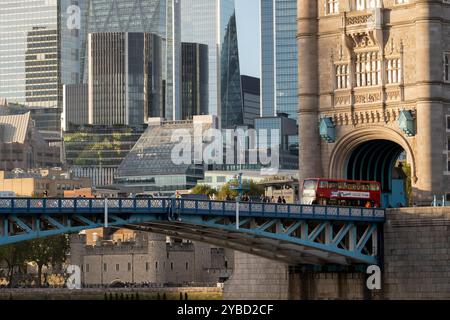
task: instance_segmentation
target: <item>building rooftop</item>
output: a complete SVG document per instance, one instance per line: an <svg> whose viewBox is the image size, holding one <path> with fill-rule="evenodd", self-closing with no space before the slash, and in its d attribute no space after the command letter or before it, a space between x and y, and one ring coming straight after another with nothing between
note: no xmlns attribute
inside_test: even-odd
<svg viewBox="0 0 450 320"><path fill-rule="evenodd" d="M194 127L197 123L202 125L203 130L207 130L214 126L213 121L208 121L209 118L195 117L194 121L179 121L163 122L159 123L150 121L148 129L144 133L131 151L126 157L119 167L116 174L117 177L133 177L157 175L185 175L196 166L193 164L194 154ZM172 152L176 146L180 150L191 150L190 162L186 164L174 164ZM183 133L183 139L172 139Z"/></svg>
<svg viewBox="0 0 450 320"><path fill-rule="evenodd" d="M24 114L18 115L10 115L0 116L0 142L7 143L24 143L25 141L30 121L30 112Z"/></svg>

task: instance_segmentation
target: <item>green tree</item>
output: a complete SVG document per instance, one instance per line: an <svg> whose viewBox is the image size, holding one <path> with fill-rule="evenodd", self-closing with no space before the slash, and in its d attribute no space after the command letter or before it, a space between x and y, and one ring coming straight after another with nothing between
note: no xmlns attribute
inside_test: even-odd
<svg viewBox="0 0 450 320"><path fill-rule="evenodd" d="M28 261L36 263L38 270L38 286L41 287L42 285L42 271L43 267L55 266L62 265L66 260L70 247L70 243L69 238L65 235L59 235L55 236L33 240L28 243L29 248L28 253Z"/></svg>
<svg viewBox="0 0 450 320"><path fill-rule="evenodd" d="M244 189L243 193L248 195L252 197L259 197L264 194L264 187L263 187L252 180L243 180L242 184ZM233 189L239 185L237 179L229 182L222 186L218 194L218 198L222 200L226 200L227 196L233 199L238 196L239 192Z"/></svg>
<svg viewBox="0 0 450 320"><path fill-rule="evenodd" d="M203 184L197 184L192 190L191 188L191 192L192 194L201 195L205 195L209 197L213 195L217 195L217 191L211 187L207 185Z"/></svg>
<svg viewBox="0 0 450 320"><path fill-rule="evenodd" d="M11 287L13 286L15 273L16 269L25 268L26 263L28 254L30 249L28 245L24 242L20 242L20 243L2 246L0 246L0 264L3 263L6 265L6 277L8 282L8 286Z"/></svg>

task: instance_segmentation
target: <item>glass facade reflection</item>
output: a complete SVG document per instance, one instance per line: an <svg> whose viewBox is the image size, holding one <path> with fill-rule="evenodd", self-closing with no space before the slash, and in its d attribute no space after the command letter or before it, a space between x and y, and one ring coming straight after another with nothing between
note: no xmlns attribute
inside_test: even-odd
<svg viewBox="0 0 450 320"><path fill-rule="evenodd" d="M80 62L81 30L76 28L69 28L67 21L72 13L67 11L71 5L76 4L82 10L84 2L67 0L0 0L0 98L5 98L9 101L23 104L37 108L62 108L62 85L78 83L80 73Z"/></svg>
<svg viewBox="0 0 450 320"><path fill-rule="evenodd" d="M177 190L185 190L193 188L204 176L204 172L203 163L196 164L191 160L195 158L194 149L194 128L196 123L194 118L194 121L180 121L151 124L124 160L119 167L115 176L115 183L125 187L141 191L153 191L166 192L171 195ZM179 150L183 150L188 153L190 161L180 164L174 163L173 154L175 147ZM207 130L212 127L210 123L202 123L202 129ZM184 135L182 140L173 139L174 136L178 136L182 131Z"/></svg>
<svg viewBox="0 0 450 320"><path fill-rule="evenodd" d="M234 13L229 21L222 48L221 59L221 118L222 128L233 128L244 123L244 113L242 99L242 91L240 70L239 57L237 34L236 17Z"/></svg>
<svg viewBox="0 0 450 320"><path fill-rule="evenodd" d="M88 0L85 18L87 22L86 35L86 39L88 33L105 32L130 32L134 33L141 32L157 34L162 38L164 42L162 46L163 66L162 76L165 81L164 93L165 92L163 116L169 119L180 119L181 115L181 89L179 85L181 78L179 68L181 68L180 3L178 0ZM83 58L84 69L83 79L86 84L88 81L87 65L88 61L87 56ZM85 55L87 52L87 46L85 43L84 48Z"/></svg>
<svg viewBox="0 0 450 320"><path fill-rule="evenodd" d="M182 9L182 21L181 38L183 42L191 42L204 44L208 46L209 54L209 115L222 116L222 125L228 125L233 117L241 121L233 124L242 124L242 117L239 115L230 115L226 116L224 121L223 115L229 113L235 113L239 105L240 110L239 114L242 114L242 100L241 93L237 93L237 88L240 87L240 72L238 54L238 46L236 30L235 13L234 0L183 0L181 5ZM224 110L222 105L225 100L226 104Z"/></svg>
<svg viewBox="0 0 450 320"><path fill-rule="evenodd" d="M261 0L261 68L262 75L261 80L262 110L262 116L274 116L281 112L286 113L293 119L297 119L298 107L298 91L297 87L298 79L298 53L296 37L297 27L296 21L297 13L297 0Z"/></svg>
<svg viewBox="0 0 450 320"><path fill-rule="evenodd" d="M196 115L206 115L208 112L208 47L205 45L194 43L183 43L182 46L182 120L190 120Z"/></svg>
<svg viewBox="0 0 450 320"><path fill-rule="evenodd" d="M96 125L142 125L149 116L158 116L161 112L162 106L161 49L161 38L157 35L146 33L107 32L103 33L93 33L88 35L89 61L89 124Z"/></svg>
<svg viewBox="0 0 450 320"><path fill-rule="evenodd" d="M288 118L288 114L280 113L276 117L272 116L257 118L254 122L257 134L266 132L260 130L267 130L267 141L258 141L258 148L263 149L270 147L272 130L278 130L280 145L279 152L280 156L279 159L280 169L294 170L298 170L299 159L298 146L298 127L296 122L294 119Z"/></svg>

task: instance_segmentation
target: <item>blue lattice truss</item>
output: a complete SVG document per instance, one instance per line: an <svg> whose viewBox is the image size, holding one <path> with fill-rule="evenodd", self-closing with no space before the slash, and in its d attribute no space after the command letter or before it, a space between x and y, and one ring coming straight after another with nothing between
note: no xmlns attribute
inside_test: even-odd
<svg viewBox="0 0 450 320"><path fill-rule="evenodd" d="M73 233L105 226L105 218L109 227L125 227L131 229L165 234L182 238L201 241L220 246L241 251L292 264L339 264L343 265L360 264L378 264L382 226L385 220L385 210L376 208L369 209L359 208L312 206L258 203L240 203L238 217L236 213L237 203L199 200L170 199L36 199L15 198L11 199L0 199L0 246L53 235Z"/></svg>

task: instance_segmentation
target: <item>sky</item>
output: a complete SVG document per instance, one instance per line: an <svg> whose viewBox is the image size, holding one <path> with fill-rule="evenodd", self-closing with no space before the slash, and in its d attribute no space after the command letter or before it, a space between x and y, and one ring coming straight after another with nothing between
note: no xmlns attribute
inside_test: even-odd
<svg viewBox="0 0 450 320"><path fill-rule="evenodd" d="M241 75L247 75L256 77L260 77L260 43L259 26L260 22L259 13L259 0L235 0L239 48Z"/></svg>

